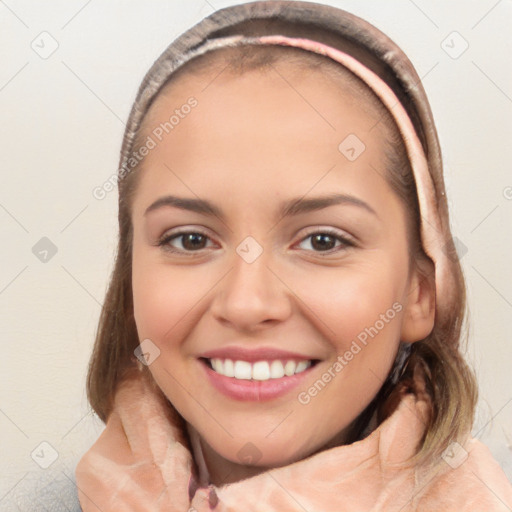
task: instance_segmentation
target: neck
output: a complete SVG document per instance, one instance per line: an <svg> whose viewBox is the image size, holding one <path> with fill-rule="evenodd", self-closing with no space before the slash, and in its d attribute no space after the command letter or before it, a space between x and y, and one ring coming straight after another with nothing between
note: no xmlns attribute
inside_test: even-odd
<svg viewBox="0 0 512 512"><path fill-rule="evenodd" d="M220 486L238 482L245 479L255 476L266 471L271 468L262 466L253 466L236 463L219 455L199 434L188 422L187 427L194 457L199 471L199 485L203 487L212 484L216 486ZM346 429L344 429L322 446L308 455L313 455L331 448L345 444L347 435Z"/></svg>
<svg viewBox="0 0 512 512"><path fill-rule="evenodd" d="M203 454L208 470L210 482L216 486L224 485L236 482L258 475L269 468L263 467L246 465L235 463L223 457L213 450L202 438L200 442L202 448Z"/></svg>
<svg viewBox="0 0 512 512"><path fill-rule="evenodd" d="M234 483L253 476L263 472L268 468L235 463L219 455L199 434L194 427L187 422L187 428L194 458L198 468L199 485L203 487L211 484L218 486Z"/></svg>

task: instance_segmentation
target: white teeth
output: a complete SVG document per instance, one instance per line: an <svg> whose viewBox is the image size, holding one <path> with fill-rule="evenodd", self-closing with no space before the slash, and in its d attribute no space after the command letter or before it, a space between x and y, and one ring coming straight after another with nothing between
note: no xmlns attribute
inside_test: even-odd
<svg viewBox="0 0 512 512"><path fill-rule="evenodd" d="M232 360L228 359L227 358L224 362L223 375L227 376L228 377L234 377L234 364Z"/></svg>
<svg viewBox="0 0 512 512"><path fill-rule="evenodd" d="M262 381L270 379L270 364L266 361L260 361L253 364L252 369L252 379L256 380L260 380Z"/></svg>
<svg viewBox="0 0 512 512"><path fill-rule="evenodd" d="M290 376L294 374L295 372L296 367L296 363L293 361L287 361L284 367L284 372L286 376Z"/></svg>
<svg viewBox="0 0 512 512"><path fill-rule="evenodd" d="M309 361L300 361L297 365L295 369L295 373L299 373L303 371L309 367L310 363Z"/></svg>
<svg viewBox="0 0 512 512"><path fill-rule="evenodd" d="M273 360L270 366L270 377L273 378L281 378L285 375L284 368L282 362L278 360Z"/></svg>
<svg viewBox="0 0 512 512"><path fill-rule="evenodd" d="M224 374L223 367L224 365L222 360L220 359L212 359L211 362L213 369L218 373Z"/></svg>
<svg viewBox="0 0 512 512"><path fill-rule="evenodd" d="M230 359L223 360L218 358L210 359L211 366L215 372L225 376L243 380L252 380L265 381L271 379L278 379L287 376L291 376L302 372L311 366L312 361L299 361L287 360L284 365L281 360L265 361L259 361L251 364L250 362L240 360L234 361Z"/></svg>
<svg viewBox="0 0 512 512"><path fill-rule="evenodd" d="M234 377L237 379L251 379L252 370L251 365L252 364L246 361L235 361L234 366Z"/></svg>

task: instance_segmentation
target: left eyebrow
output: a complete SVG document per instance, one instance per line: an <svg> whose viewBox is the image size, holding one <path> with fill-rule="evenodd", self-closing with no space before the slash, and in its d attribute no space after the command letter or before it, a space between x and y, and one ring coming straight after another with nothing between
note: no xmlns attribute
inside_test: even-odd
<svg viewBox="0 0 512 512"><path fill-rule="evenodd" d="M307 199L299 198L295 198L287 201L281 205L280 212L280 217L287 217L318 210L326 208L330 206L341 204L346 204L360 207L378 217L376 211L368 204L362 200L354 196L346 194L330 194L332 195L320 196Z"/></svg>
<svg viewBox="0 0 512 512"><path fill-rule="evenodd" d="M361 208L378 217L377 213L369 204L354 196L346 194L332 194L325 196L320 196L306 199L298 197L290 199L281 204L279 210L279 218L288 217L319 210L335 205L344 204L356 206ZM205 215L217 217L224 221L226 217L220 208L209 201L203 199L179 197L170 195L159 198L145 210L144 215L146 215L150 212L163 207L173 207L194 212Z"/></svg>

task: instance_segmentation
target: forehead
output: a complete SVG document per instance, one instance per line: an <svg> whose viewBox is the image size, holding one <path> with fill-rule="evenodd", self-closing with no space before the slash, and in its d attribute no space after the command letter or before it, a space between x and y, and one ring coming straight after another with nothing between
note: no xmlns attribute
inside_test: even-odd
<svg viewBox="0 0 512 512"><path fill-rule="evenodd" d="M154 138L157 146L143 159L139 193L147 196L157 193L167 182L170 186L183 188L185 180L199 196L209 192L225 193L226 186L251 192L288 188L304 193L333 167L347 179L363 185L376 177L373 168L383 171L384 135L378 114L368 101L362 107L364 96L332 79L327 78L320 68L301 73L294 64L284 61L262 70L254 69L241 74L232 73L225 65L214 66L200 73L183 74L167 86L151 106L144 123L144 137ZM340 148L347 139L360 142L356 151L364 150L355 161L350 161ZM181 108L190 102L191 97L197 102L193 108ZM327 187L332 177L322 180L322 185ZM176 123L168 124L172 115Z"/></svg>

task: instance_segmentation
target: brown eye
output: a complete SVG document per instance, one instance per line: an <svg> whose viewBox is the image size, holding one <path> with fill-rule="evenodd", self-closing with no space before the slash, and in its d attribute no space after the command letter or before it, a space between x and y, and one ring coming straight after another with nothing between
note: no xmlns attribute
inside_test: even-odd
<svg viewBox="0 0 512 512"><path fill-rule="evenodd" d="M181 238L183 247L187 250L195 250L204 248L204 244L206 240L205 236L199 233L186 233L188 234L183 234L179 236Z"/></svg>
<svg viewBox="0 0 512 512"><path fill-rule="evenodd" d="M311 244L313 248L320 250L329 250L334 248L336 242L335 238L328 234L323 233L319 233L311 236Z"/></svg>
<svg viewBox="0 0 512 512"><path fill-rule="evenodd" d="M306 241L310 241L310 246L314 252L320 253L324 252L328 253L333 252L337 252L346 248L355 246L355 243L347 237L335 232L328 230L323 231L318 231L310 233L309 235L302 239L301 244Z"/></svg>
<svg viewBox="0 0 512 512"><path fill-rule="evenodd" d="M158 245L171 252L194 252L206 248L206 243L209 239L208 235L198 232L182 232L167 236L159 241ZM177 247L170 242L180 241L181 247Z"/></svg>

